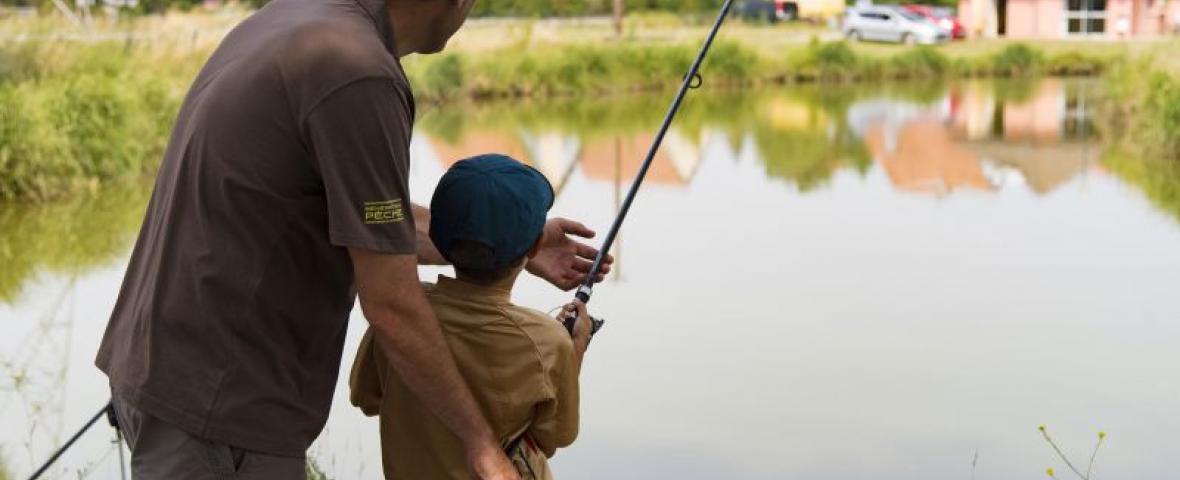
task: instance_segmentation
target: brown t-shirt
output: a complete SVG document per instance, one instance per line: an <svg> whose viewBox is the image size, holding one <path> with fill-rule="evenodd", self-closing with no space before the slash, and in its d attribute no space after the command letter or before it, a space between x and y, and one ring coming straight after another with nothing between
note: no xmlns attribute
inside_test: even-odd
<svg viewBox="0 0 1180 480"><path fill-rule="evenodd" d="M114 393L138 408L195 435L242 448L279 455L302 456L326 422L339 369L347 321L355 299L352 269L346 246L400 254L414 253L415 237L407 189L413 98L394 51L392 34L383 0L275 0L241 23L224 40L196 78L179 113L123 284L97 357L97 366L108 374Z"/></svg>

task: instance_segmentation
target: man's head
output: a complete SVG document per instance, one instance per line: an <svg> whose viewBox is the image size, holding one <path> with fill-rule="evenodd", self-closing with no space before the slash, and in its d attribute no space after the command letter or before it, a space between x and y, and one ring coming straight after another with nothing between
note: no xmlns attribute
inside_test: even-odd
<svg viewBox="0 0 1180 480"><path fill-rule="evenodd" d="M490 154L469 158L456 163L441 178L431 201L430 238L445 259L451 262L460 278L482 284L494 283L519 272L527 257L534 253L546 221L546 215L554 200L553 189L545 177L534 169L504 155Z"/></svg>
<svg viewBox="0 0 1180 480"><path fill-rule="evenodd" d="M430 54L440 52L465 21L476 0L385 0L393 29L399 57L413 53Z"/></svg>

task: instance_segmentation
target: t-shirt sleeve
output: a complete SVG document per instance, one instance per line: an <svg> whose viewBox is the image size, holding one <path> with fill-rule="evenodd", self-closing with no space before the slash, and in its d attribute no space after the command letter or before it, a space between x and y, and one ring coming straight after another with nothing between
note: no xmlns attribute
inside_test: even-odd
<svg viewBox="0 0 1180 480"><path fill-rule="evenodd" d="M558 449L572 444L578 435L579 427L579 369L576 361L572 342L562 327L561 334L565 337L552 337L550 342L541 346L541 358L543 366L543 372L549 391L546 399L535 406L534 420L529 429L529 433L541 451L549 458Z"/></svg>
<svg viewBox="0 0 1180 480"><path fill-rule="evenodd" d="M407 254L416 251L415 231L408 192L409 146L412 128L413 106L407 88L400 88L394 80L387 78L372 78L354 81L333 91L314 106L304 121L305 134L319 171L326 197L329 237L332 245L362 248L386 253Z"/></svg>

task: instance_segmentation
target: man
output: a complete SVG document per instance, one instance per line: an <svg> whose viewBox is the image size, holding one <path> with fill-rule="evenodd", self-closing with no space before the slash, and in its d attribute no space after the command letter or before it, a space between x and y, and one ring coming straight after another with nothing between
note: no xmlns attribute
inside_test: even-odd
<svg viewBox="0 0 1180 480"><path fill-rule="evenodd" d="M406 54L438 52L461 25L475 0L274 0L230 32L197 76L179 112L143 225L95 363L109 376L117 416L131 446L133 476L138 479L303 479L305 451L324 426L337 377L348 317L357 296L378 342L407 386L461 441L472 476L487 479L517 478L456 368L417 279L416 264L442 261L428 239L429 211L409 204L407 180L414 101L398 59ZM594 249L570 240L565 234L594 235L578 223L559 219L547 223L539 253L527 269L566 289L575 286L588 270Z"/></svg>

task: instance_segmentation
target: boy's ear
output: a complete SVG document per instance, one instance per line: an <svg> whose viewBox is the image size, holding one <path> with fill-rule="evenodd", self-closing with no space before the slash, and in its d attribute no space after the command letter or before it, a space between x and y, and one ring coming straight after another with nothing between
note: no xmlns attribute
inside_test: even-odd
<svg viewBox="0 0 1180 480"><path fill-rule="evenodd" d="M527 253L526 255L528 259L532 259L539 253L541 246L541 241L543 237L543 233L538 236L533 245Z"/></svg>

